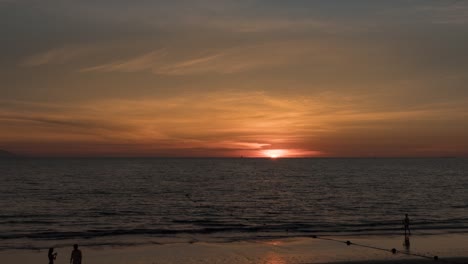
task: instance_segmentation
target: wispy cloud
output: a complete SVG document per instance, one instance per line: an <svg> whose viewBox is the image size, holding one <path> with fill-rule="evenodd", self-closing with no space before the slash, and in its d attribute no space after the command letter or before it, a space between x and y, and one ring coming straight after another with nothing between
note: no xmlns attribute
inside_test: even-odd
<svg viewBox="0 0 468 264"><path fill-rule="evenodd" d="M437 1L436 3L419 7L418 10L426 14L428 19L431 19L434 23L443 24L468 24L468 2L464 1Z"/></svg>
<svg viewBox="0 0 468 264"><path fill-rule="evenodd" d="M26 66L38 66L50 64L63 64L82 57L88 54L96 48L89 46L77 46L75 47L65 47L53 49L34 55L28 57L21 61L19 65Z"/></svg>
<svg viewBox="0 0 468 264"><path fill-rule="evenodd" d="M161 60L168 55L165 50L157 50L142 55L125 60L120 60L100 65L90 67L82 69L81 71L84 72L96 71L101 72L135 72L142 71L151 70L157 67L162 64Z"/></svg>
<svg viewBox="0 0 468 264"><path fill-rule="evenodd" d="M302 56L315 52L312 47L315 46L307 42L273 42L260 45L245 46L215 50L200 51L198 55L189 54L181 57L176 50L168 50L168 49L153 51L124 60L120 60L81 69L81 72L129 72L146 71L162 75L192 75L210 73L229 74L259 69L290 65L301 61Z"/></svg>
<svg viewBox="0 0 468 264"><path fill-rule="evenodd" d="M345 25L322 19L303 18L259 17L223 17L197 16L187 16L177 23L184 23L178 26L192 26L196 25L198 27L228 32L239 33L256 33L301 32L305 32L309 31L314 32L340 32L347 31L351 28Z"/></svg>

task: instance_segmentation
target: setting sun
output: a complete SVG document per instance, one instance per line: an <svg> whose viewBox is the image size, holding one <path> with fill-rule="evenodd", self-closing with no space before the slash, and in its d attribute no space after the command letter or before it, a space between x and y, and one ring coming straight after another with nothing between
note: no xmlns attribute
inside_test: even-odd
<svg viewBox="0 0 468 264"><path fill-rule="evenodd" d="M266 150L263 152L265 156L273 159L277 158L281 158L282 157L286 154L286 150L278 149L269 149L271 150Z"/></svg>

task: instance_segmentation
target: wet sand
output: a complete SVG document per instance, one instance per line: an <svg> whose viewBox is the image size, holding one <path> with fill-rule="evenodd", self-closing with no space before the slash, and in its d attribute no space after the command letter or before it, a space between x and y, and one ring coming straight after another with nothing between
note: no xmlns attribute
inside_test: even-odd
<svg viewBox="0 0 468 264"><path fill-rule="evenodd" d="M291 238L287 239L224 243L210 243L202 242L136 246L114 247L107 246L91 247L82 246L83 258L83 264L193 264L197 263L250 264L257 263L261 264L332 263L347 263L364 264L377 263L381 264L394 263L410 263L415 264L424 263L468 263L468 234L453 234L451 235L434 235L412 236L409 251L403 246L404 238L400 236L372 236L350 237L325 237L342 241L348 240L355 244L348 246L340 242L311 238ZM47 263L47 249L41 250L8 250L0 251L0 263L4 264L17 263L26 264ZM58 255L56 264L69 263L71 247L56 248ZM368 246L389 249L395 248L399 251L395 255L391 252L362 246ZM435 262L432 258L435 254L439 257L439 261ZM416 256L411 254L427 256L427 258Z"/></svg>

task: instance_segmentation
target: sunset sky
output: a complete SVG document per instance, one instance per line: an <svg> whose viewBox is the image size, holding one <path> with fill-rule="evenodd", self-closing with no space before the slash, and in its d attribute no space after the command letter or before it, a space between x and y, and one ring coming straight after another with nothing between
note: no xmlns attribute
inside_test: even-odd
<svg viewBox="0 0 468 264"><path fill-rule="evenodd" d="M375 1L237 0L188 0L182 1L114 0L0 0L0 149L31 156L148 156L259 157L270 156L293 157L329 157L468 156L468 1L412 0Z"/></svg>

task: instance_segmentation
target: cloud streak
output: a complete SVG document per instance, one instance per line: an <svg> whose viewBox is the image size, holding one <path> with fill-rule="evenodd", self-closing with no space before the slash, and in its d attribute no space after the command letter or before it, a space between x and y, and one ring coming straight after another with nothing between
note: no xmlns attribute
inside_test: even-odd
<svg viewBox="0 0 468 264"><path fill-rule="evenodd" d="M419 10L425 13L430 15L430 17L435 23L440 24L455 24L462 25L468 23L468 4L462 1L446 2L441 1L434 5L428 5L420 8Z"/></svg>
<svg viewBox="0 0 468 264"><path fill-rule="evenodd" d="M156 74L173 76L205 74L209 73L226 74L230 74L268 68L283 67L300 62L302 57L318 52L313 48L318 46L306 41L300 42L274 42L258 45L245 46L209 51L211 50L201 51L199 55L179 56L176 50L169 51L168 49L153 51L126 59L84 68L79 71L83 72L135 72L144 71Z"/></svg>
<svg viewBox="0 0 468 264"><path fill-rule="evenodd" d="M114 61L114 62L104 64L81 69L81 72L89 72L93 71L100 72L136 72L141 71L152 70L157 67L161 62L168 54L163 50L157 50L132 58L125 60Z"/></svg>
<svg viewBox="0 0 468 264"><path fill-rule="evenodd" d="M43 52L26 58L22 61L20 63L21 66L27 66L32 67L53 64L65 64L90 54L96 48L89 46L78 46L76 47L66 47L58 48Z"/></svg>

